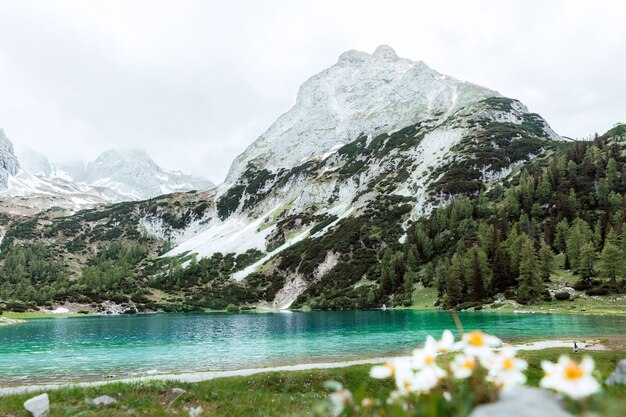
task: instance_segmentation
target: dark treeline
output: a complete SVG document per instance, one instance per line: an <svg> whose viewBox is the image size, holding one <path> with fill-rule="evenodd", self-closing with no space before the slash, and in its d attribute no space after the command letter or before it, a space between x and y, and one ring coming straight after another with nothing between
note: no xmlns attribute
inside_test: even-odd
<svg viewBox="0 0 626 417"><path fill-rule="evenodd" d="M547 296L544 283L550 280L550 274L555 266L570 270L581 278L575 288L594 295L624 291L626 240L625 226L626 160L620 143L599 138L591 142L579 142L567 146L546 160L536 161L528 166L507 186L498 185L488 192L472 198L464 197L453 200L449 205L435 209L431 215L420 219L410 227L403 250L385 253L381 276L381 288L389 295L401 284L409 289L418 278L427 286L436 285L442 301L448 306L475 304L486 300L500 292L523 303L533 303ZM555 265L555 254L563 253L561 265Z"/></svg>

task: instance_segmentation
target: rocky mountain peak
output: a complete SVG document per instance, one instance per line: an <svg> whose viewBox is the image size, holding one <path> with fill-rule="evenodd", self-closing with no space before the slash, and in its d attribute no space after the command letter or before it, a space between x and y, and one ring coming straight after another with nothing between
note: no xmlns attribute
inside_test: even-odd
<svg viewBox="0 0 626 417"><path fill-rule="evenodd" d="M372 134L401 128L426 119L446 117L460 107L489 97L500 96L497 92L438 73L425 64L398 57L392 47L381 45L371 54L354 50L343 53L336 64L311 77L300 87L294 107L283 115L233 162L226 181L233 184L251 161L256 166L273 170L293 167L306 160L321 156L353 140L361 134Z"/></svg>

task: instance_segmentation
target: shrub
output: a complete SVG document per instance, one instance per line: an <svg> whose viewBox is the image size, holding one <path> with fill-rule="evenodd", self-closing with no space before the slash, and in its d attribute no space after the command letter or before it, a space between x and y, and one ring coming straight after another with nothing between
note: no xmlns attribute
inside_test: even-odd
<svg viewBox="0 0 626 417"><path fill-rule="evenodd" d="M604 285L599 287L590 288L586 290L586 294L590 296L601 296L610 294L611 290L610 287Z"/></svg>
<svg viewBox="0 0 626 417"><path fill-rule="evenodd" d="M570 299L570 295L568 292L564 291L563 291L555 294L555 299L561 301L569 300Z"/></svg>
<svg viewBox="0 0 626 417"><path fill-rule="evenodd" d="M226 308L226 311L232 313L238 312L240 311L238 307L233 304L229 304Z"/></svg>

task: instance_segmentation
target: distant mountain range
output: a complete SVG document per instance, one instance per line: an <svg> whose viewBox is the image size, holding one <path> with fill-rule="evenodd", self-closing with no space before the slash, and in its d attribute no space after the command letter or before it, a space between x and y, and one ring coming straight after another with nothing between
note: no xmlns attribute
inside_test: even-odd
<svg viewBox="0 0 626 417"><path fill-rule="evenodd" d="M142 200L170 193L195 190L207 190L213 188L214 184L208 180L161 168L144 151L136 150L127 151L111 150L104 152L94 161L86 163L63 164L59 165L53 164L43 155L31 149L18 156L14 155L13 146L2 130L0 130L0 209L19 214L30 214L56 207L72 212L81 209L118 202Z"/></svg>

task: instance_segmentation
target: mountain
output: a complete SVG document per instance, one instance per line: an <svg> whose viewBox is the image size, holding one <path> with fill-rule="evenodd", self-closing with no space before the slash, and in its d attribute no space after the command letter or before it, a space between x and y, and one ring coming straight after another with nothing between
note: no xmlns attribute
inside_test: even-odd
<svg viewBox="0 0 626 417"><path fill-rule="evenodd" d="M16 174L19 169L19 164L13 150L13 145L6 136L3 129L0 128L0 191L6 189L9 176Z"/></svg>
<svg viewBox="0 0 626 417"><path fill-rule="evenodd" d="M271 170L293 167L311 158L318 157L333 149L352 141L359 135L375 135L380 132L391 132L429 118L443 120L461 107L484 98L499 96L497 92L438 73L422 62L415 62L398 57L391 47L382 45L371 54L353 50L343 53L336 64L309 79L300 87L295 106L281 117L240 155L234 160L226 182L234 182L250 161L254 161L257 167Z"/></svg>
<svg viewBox="0 0 626 417"><path fill-rule="evenodd" d="M17 164L17 158L13 155L11 142L2 135L4 151L1 160L7 160L11 170L5 170L6 174L4 182L4 190L0 190L0 211L20 215L31 215L54 208L70 213L83 209L116 202L141 200L175 192L210 189L215 186L209 181L201 178L190 176L178 171L169 171L160 167L143 151L126 151L110 150L100 155L95 161L84 164L80 163L61 165L52 164L44 155L30 149L19 155L20 165Z"/></svg>
<svg viewBox="0 0 626 417"><path fill-rule="evenodd" d="M137 200L146 199L169 193L193 190L206 190L214 187L213 183L204 179L187 175L179 171L171 171L163 169L154 162L146 152L139 150L122 151L118 150L110 150L103 153L94 161L84 164L62 165L61 170L65 172L76 182L86 184L93 187L105 187L116 191L120 194L128 197L124 200Z"/></svg>
<svg viewBox="0 0 626 417"><path fill-rule="evenodd" d="M274 307L348 308L400 304L404 270L389 271L390 265L400 265L410 251L421 263L411 271L421 274L426 265L470 248L476 239L481 204L498 206L514 200L539 221L546 221L547 209L533 205L532 195L519 197L515 182L528 170L539 172L555 157L579 146L558 136L541 116L530 112L520 101L505 97L492 90L441 75L424 64L397 57L391 48L382 46L372 54L352 51L342 54L337 63L302 84L295 105L235 159L225 182L213 190L174 194L87 210L60 219L48 212L29 219L9 218L0 256L11 256L12 248L40 241L42 246L29 247L31 257L44 259L49 247L56 252L54 271L68 264L67 281L52 280L57 298L84 303L110 300L146 309L224 308L228 303ZM91 176L82 168L66 168L69 175L88 184L120 184L130 176L139 176L131 161L138 161L142 171L151 172L150 163L138 156L129 159L113 153L84 166L97 173ZM416 225L426 220L437 225L417 232ZM577 165L580 157L563 154ZM426 250L422 241L436 242ZM553 198L563 198L560 188ZM571 166L571 179L578 170Z"/></svg>

